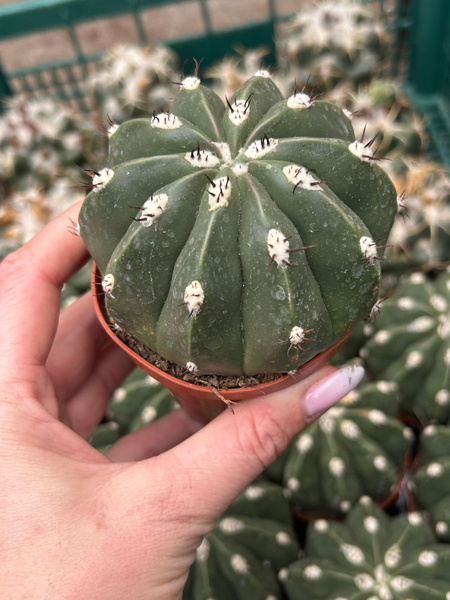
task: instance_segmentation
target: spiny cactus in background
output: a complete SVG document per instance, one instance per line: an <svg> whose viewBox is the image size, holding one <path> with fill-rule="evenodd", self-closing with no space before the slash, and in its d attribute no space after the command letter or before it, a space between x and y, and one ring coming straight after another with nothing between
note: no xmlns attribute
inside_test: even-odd
<svg viewBox="0 0 450 600"><path fill-rule="evenodd" d="M172 82L177 79L178 58L175 52L169 48L162 45L141 47L121 44L111 49L105 56L99 70L88 78L87 87L94 99L95 104L100 110L104 119L110 118L116 123L121 123L129 119L149 115L166 107L167 101L175 92L175 87Z"/></svg>
<svg viewBox="0 0 450 600"><path fill-rule="evenodd" d="M450 419L450 268L433 281L428 279L421 273L416 273L405 279L398 287L394 296L382 303L381 309L374 324L375 333L364 346L360 353L367 364L369 370L375 377L397 382L401 398L401 410L419 420L422 424L433 423L447 423Z"/></svg>
<svg viewBox="0 0 450 600"><path fill-rule="evenodd" d="M277 39L278 62L281 68L289 72L290 76L302 82L309 80L318 90L331 89L338 81L347 80L354 84L380 74L386 65L385 61L390 40L386 24L387 16L380 8L379 3L364 3L354 0L342 0L338 2L331 0L306 0L299 11L280 33Z"/></svg>
<svg viewBox="0 0 450 600"><path fill-rule="evenodd" d="M13 191L4 202L5 211L5 223L0 232L0 247L11 250L27 242L42 229L44 225L75 202L84 200L85 195L82 190L77 188L77 180L80 176L80 172L67 169L65 175L43 187L34 184L23 190Z"/></svg>
<svg viewBox="0 0 450 600"><path fill-rule="evenodd" d="M425 428L420 438L419 456L420 464L409 485L414 497L420 508L425 509L431 516L437 536L441 541L450 542L450 429L446 426L439 426L431 425Z"/></svg>
<svg viewBox="0 0 450 600"><path fill-rule="evenodd" d="M259 479L241 493L217 522L212 532L207 535L198 549L183 594L183 600L228 600L232 598L246 598L254 600L281 600L282 594L277 577L278 571L286 567L295 560L298 554L298 545L293 528L289 507L280 487Z"/></svg>
<svg viewBox="0 0 450 600"><path fill-rule="evenodd" d="M319 520L309 526L307 533L305 556L280 572L279 576L289 600L398 600L402 599L427 600L450 600L450 545L438 544L431 528L422 514L418 512L389 517L368 498L363 497L342 523Z"/></svg>
<svg viewBox="0 0 450 600"><path fill-rule="evenodd" d="M267 475L284 486L289 494L289 500L298 512L306 516L318 516L335 517L347 513L363 494L369 496L378 502L383 502L393 493L400 480L413 437L412 431L397 420L398 398L397 386L391 382L380 381L361 385L342 400L294 440L288 448L267 470Z"/></svg>
<svg viewBox="0 0 450 600"><path fill-rule="evenodd" d="M289 372L330 346L370 312L377 298L382 250L397 209L395 190L387 175L377 164L369 141L355 141L350 121L339 108L297 91L285 101L267 71L259 71L228 100L228 107L194 75L185 79L169 113L154 114L153 118L133 120L111 129L109 167L93 174L92 190L80 210L80 232L100 271L107 312L118 327L189 374L248 375Z"/></svg>
<svg viewBox="0 0 450 600"><path fill-rule="evenodd" d="M389 239L390 247L387 252L388 260L386 265L389 270L421 267L426 270L433 269L441 269L447 265L450 257L450 177L445 167L429 161L410 158L393 162L388 168L400 196L400 201L403 207L394 224Z"/></svg>
<svg viewBox="0 0 450 600"><path fill-rule="evenodd" d="M417 154L425 149L426 145L425 125L419 115L413 109L408 99L402 92L398 81L375 78L368 84L362 84L355 90L349 82L342 83L334 88L327 96L341 106L350 115L357 139L364 134L368 139L376 137L377 156L391 156L409 154Z"/></svg>
<svg viewBox="0 0 450 600"><path fill-rule="evenodd" d="M179 406L170 392L162 385L139 369L137 367L120 387L115 391L108 407L108 417L118 423L124 433L130 433L141 428L175 409Z"/></svg>
<svg viewBox="0 0 450 600"><path fill-rule="evenodd" d="M122 437L145 426L167 414L179 406L169 391L155 380L147 375L137 367L126 379L120 387L116 389L108 405L106 416L107 421L99 425L90 440L91 445L103 452Z"/></svg>
<svg viewBox="0 0 450 600"><path fill-rule="evenodd" d="M238 89L262 67L263 60L267 55L269 51L266 47L260 47L248 50L246 48L238 46L233 54L216 63L204 73L206 77L212 79L212 89L223 99L232 97ZM284 77L274 73L272 76L277 85L283 93L290 88L292 79L288 80Z"/></svg>
<svg viewBox="0 0 450 600"><path fill-rule="evenodd" d="M6 198L13 190L26 192L31 188L45 189L65 175L67 169L91 161L97 135L92 125L75 111L57 104L49 99L30 100L22 96L17 96L6 102L4 113L0 115L0 181Z"/></svg>

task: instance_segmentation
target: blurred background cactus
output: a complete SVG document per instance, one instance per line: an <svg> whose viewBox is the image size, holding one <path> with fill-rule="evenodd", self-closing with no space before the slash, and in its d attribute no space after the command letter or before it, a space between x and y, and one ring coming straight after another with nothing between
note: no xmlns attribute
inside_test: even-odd
<svg viewBox="0 0 450 600"><path fill-rule="evenodd" d="M185 592L185 600L238 597L243 600L307 598L341 600L356 597L384 600L397 597L450 599L449 562L450 493L448 488L450 399L449 324L450 199L448 101L439 79L448 83L448 56L442 48L431 61L425 54L448 35L450 11L446 2L402 1L304 0L300 3L281 3L297 13L286 15L251 44L244 42L244 29L217 34L222 26L241 24L247 4L254 14L263 14L266 7L254 9L252 2L210 14L208 44L198 53L192 51L189 38L197 21L219 2L203 2L197 16L192 16L193 5L180 17L184 3L179 1L170 17L146 17L153 33L124 42L123 28L111 37L100 62L81 59L78 46L74 53L80 64L68 69L62 64L40 77L36 70L18 75L13 99L5 100L0 118L0 258L29 239L50 219L74 201L84 198L83 184L92 180L80 169L101 169L106 163L106 137L110 125L171 109L166 99L176 96L187 58L205 59L200 70L221 98L234 102L237 89L258 70L268 70L285 97L298 90L338 104L349 115L357 140L375 138L372 148L395 185L399 208L382 263L381 297L369 318L358 326L335 361L360 361L366 366L367 378L358 389L296 439L285 454L266 470L272 481L258 480L237 499L200 547ZM118 440L177 408L169 393L137 369L113 395L103 420L92 437L91 444L103 452ZM63 287L62 305L71 304L90 287L91 272L88 265ZM411 91L420 79L440 98L425 118L416 108L432 105L431 95L422 105ZM34 48L33 56L54 44L57 56L69 44L56 36ZM16 62L28 52L22 37L10 55ZM410 56L401 53L405 39L415 54L414 73L408 72ZM419 23L427 24L434 19L425 44L419 36ZM154 39L179 35L181 42L155 43ZM35 81L47 94L29 92ZM376 505L390 498L388 513ZM102 38L102 27L91 38ZM74 94L64 93L71 83Z"/></svg>

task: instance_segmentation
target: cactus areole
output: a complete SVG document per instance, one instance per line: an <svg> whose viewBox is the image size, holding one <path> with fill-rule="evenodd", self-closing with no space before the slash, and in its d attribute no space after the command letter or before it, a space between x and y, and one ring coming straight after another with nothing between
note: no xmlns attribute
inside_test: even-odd
<svg viewBox="0 0 450 600"><path fill-rule="evenodd" d="M155 114L152 118L131 120L111 129L108 167L93 174L92 188L83 205L79 217L80 232L100 272L106 310L115 327L165 359L195 375L252 376L289 373L340 340L360 320L368 316L378 297L380 247L385 244L397 207L395 188L383 170L376 164L371 141L355 141L351 122L339 108L297 92L286 100L265 70L259 72L245 83L226 104L194 75L183 80L170 113Z"/></svg>

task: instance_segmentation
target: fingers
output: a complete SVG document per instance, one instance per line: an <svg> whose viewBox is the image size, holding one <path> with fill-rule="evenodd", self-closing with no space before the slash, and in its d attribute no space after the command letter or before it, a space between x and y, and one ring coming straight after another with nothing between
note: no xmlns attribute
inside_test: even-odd
<svg viewBox="0 0 450 600"><path fill-rule="evenodd" d="M23 247L7 256L0 266L0 313L9 315L7 319L0 320L0 377L2 370L7 373L19 367L23 370L27 365L34 366L44 364L52 343L58 320L61 287L83 264L88 259L88 252L81 239L68 231L70 220L77 221L81 202L78 202L52 221L34 238Z"/></svg>
<svg viewBox="0 0 450 600"><path fill-rule="evenodd" d="M103 348L110 340L99 322L94 309L90 291L62 311L60 317L56 335L46 365L53 382L58 400L63 403L67 402L78 390L92 372L93 363L97 360ZM115 381L118 386L120 381Z"/></svg>
<svg viewBox="0 0 450 600"><path fill-rule="evenodd" d="M362 367L347 367L338 371L333 367L327 366L303 381L287 389L262 397L239 403L234 407L235 415L227 410L193 436L166 453L158 457L157 462L162 471L161 478L168 487L166 491L176 501L177 493L182 497L185 489L189 489L189 495L177 508L181 511L191 511L190 517L207 519L212 524L239 493L286 448L289 442L312 421L357 385L364 373ZM138 472L145 480L146 461L135 466ZM139 476L134 484L139 485Z"/></svg>
<svg viewBox="0 0 450 600"><path fill-rule="evenodd" d="M188 416L182 409L174 411L155 422L148 425L139 430L126 435L117 442L106 452L106 456L114 462L138 461L158 455L183 441L201 428L199 424Z"/></svg>
<svg viewBox="0 0 450 600"><path fill-rule="evenodd" d="M80 385L77 391L66 403L65 407L68 422L73 430L85 439L89 439L93 432L105 413L108 402L117 387L134 368L134 364L128 356L113 342L108 340L92 363L90 373L83 373L84 378L80 378Z"/></svg>

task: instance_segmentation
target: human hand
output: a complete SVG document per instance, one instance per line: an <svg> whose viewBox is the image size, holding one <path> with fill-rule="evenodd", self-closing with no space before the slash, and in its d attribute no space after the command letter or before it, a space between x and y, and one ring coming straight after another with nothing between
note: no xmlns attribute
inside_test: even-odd
<svg viewBox="0 0 450 600"><path fill-rule="evenodd" d="M61 286L89 257L81 239L67 233L68 218L76 220L80 205L76 204L42 230L32 241L6 258L0 266L0 531L0 576L3 600L78 600L179 599L197 547L231 501L269 464L305 426L354 387L363 375L360 367L338 371L329 365L291 388L236 405L233 414L227 410L201 430L181 409L119 440L104 456L86 442L103 416L110 394L133 367L127 357L109 340L96 319L89 293L59 314Z"/></svg>

